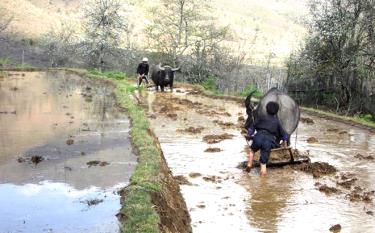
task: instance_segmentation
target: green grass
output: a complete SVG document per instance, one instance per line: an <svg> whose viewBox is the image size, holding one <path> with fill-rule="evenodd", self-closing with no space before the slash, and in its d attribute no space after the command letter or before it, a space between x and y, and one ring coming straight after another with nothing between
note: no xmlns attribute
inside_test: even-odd
<svg viewBox="0 0 375 233"><path fill-rule="evenodd" d="M89 70L89 73L93 75L99 76L103 76L109 78L118 80L122 80L126 78L127 77L126 73L119 71L113 71L101 72L96 69L91 69L93 70Z"/></svg>
<svg viewBox="0 0 375 233"><path fill-rule="evenodd" d="M263 93L254 86L250 84L248 85L247 85L243 91L239 93L239 96L243 97L247 97L251 92L255 91L252 97L257 98L261 98L263 95Z"/></svg>
<svg viewBox="0 0 375 233"><path fill-rule="evenodd" d="M126 219L121 227L121 232L128 233L150 233L159 232L159 225L160 219L158 214L155 209L151 199L150 193L155 192L161 192L162 189L159 175L160 171L160 166L161 154L155 145L152 136L148 133L150 126L143 109L135 104L131 98L131 94L136 88L126 81L126 74L120 73L123 78L119 79L116 75L120 72L107 72L103 73L93 70L88 72L69 69L80 74L84 74L89 77L96 78L110 79L116 86L115 94L121 106L127 109L127 113L130 118L132 123L131 132L130 132L133 144L138 153L138 164L130 180L130 185L125 189L126 195L121 211L125 216Z"/></svg>
<svg viewBox="0 0 375 233"><path fill-rule="evenodd" d="M11 64L10 63L10 60L7 58L0 58L0 66L7 65Z"/></svg>

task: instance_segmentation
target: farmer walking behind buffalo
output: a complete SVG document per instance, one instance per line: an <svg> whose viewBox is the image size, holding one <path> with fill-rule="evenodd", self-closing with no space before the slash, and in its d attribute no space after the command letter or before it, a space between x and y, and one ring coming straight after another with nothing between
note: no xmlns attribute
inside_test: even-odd
<svg viewBox="0 0 375 233"><path fill-rule="evenodd" d="M271 149L276 148L280 146L280 138L283 142L283 146L286 147L289 136L283 128L277 116L279 109L279 104L271 101L266 106L267 115L259 118L255 122L255 124L248 129L248 133L247 140L254 139L249 154L247 167L246 171L249 172L252 167L253 163L254 153L260 150L261 155L259 160L261 169L260 172L261 177L266 175L266 165L269 159ZM252 137L255 131L256 129L256 133L254 137Z"/></svg>
<svg viewBox="0 0 375 233"><path fill-rule="evenodd" d="M142 60L142 62L138 65L137 69L138 79L138 87L140 86L144 78L146 83L148 86L148 78L147 78L149 70L148 58L144 57Z"/></svg>

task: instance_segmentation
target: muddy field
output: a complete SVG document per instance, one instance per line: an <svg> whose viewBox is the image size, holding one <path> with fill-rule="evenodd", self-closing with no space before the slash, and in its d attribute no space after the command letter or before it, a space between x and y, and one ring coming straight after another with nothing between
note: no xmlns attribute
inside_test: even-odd
<svg viewBox="0 0 375 233"><path fill-rule="evenodd" d="M0 232L23 232L27 233L38 232L118 232L119 228L116 216L120 207L120 198L117 191L126 185L137 163L129 139L129 121L125 114L117 109L113 94L113 87L98 80L90 80L62 72L8 72L0 78L0 222Z"/></svg>
<svg viewBox="0 0 375 233"><path fill-rule="evenodd" d="M247 144L241 133L241 126L246 116L245 110L241 104L234 100L212 99L186 88L176 88L174 93L156 93L152 90L136 98L147 111L153 129L159 140L168 164L180 185L190 213L194 232L325 232L342 230L340 232L375 232L374 215L374 206L375 174L374 164L375 148L375 135L367 131L340 123L303 114L297 133L292 136L292 144L299 152L310 156L312 163L307 165L290 166L279 169L270 169L267 178L260 178L258 169L254 169L248 174L237 166L246 159Z"/></svg>

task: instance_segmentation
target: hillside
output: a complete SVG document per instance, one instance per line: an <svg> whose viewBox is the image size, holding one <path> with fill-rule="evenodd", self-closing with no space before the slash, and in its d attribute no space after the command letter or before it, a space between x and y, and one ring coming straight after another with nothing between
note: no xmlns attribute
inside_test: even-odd
<svg viewBox="0 0 375 233"><path fill-rule="evenodd" d="M307 0L267 0L263 1L251 0L211 0L210 4L212 7L212 15L217 18L218 24L225 26L229 26L234 35L230 44L234 49L245 53L249 63L265 64L270 56L272 64L281 64L294 48L300 44L305 34L305 30L303 26L300 22L307 13L305 4ZM14 16L14 20L10 26L8 31L12 33L16 33L23 37L29 37L36 38L54 28L59 28L60 22L71 21L79 22L81 18L81 10L88 1L82 0L1 0L0 6ZM132 1L131 5L126 7L129 12L129 20L132 27L132 36L131 40L138 46L143 46L142 39L143 28L148 21L140 19L139 15L147 15L147 8L156 1L148 0L141 1Z"/></svg>

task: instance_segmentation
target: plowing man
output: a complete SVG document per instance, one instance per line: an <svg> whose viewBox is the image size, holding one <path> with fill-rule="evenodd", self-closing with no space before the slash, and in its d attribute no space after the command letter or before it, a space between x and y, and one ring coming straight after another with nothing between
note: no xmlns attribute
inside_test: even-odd
<svg viewBox="0 0 375 233"><path fill-rule="evenodd" d="M280 140L282 140L282 146L287 148L287 143L289 136L287 132L283 128L277 115L279 108L279 103L271 101L267 103L266 108L267 114L259 117L255 122L248 130L247 140L253 139L252 145L250 147L251 149L248 155L248 161L246 171L249 172L253 165L254 153L260 150L261 155L259 160L260 164L260 175L265 176L267 172L266 167L272 149L275 148L280 147ZM253 135L256 129L256 133L253 137Z"/></svg>
<svg viewBox="0 0 375 233"><path fill-rule="evenodd" d="M140 86L144 78L145 79L147 85L149 83L147 78L149 70L148 58L144 57L142 60L142 62L138 65L137 69L138 79L138 87Z"/></svg>

